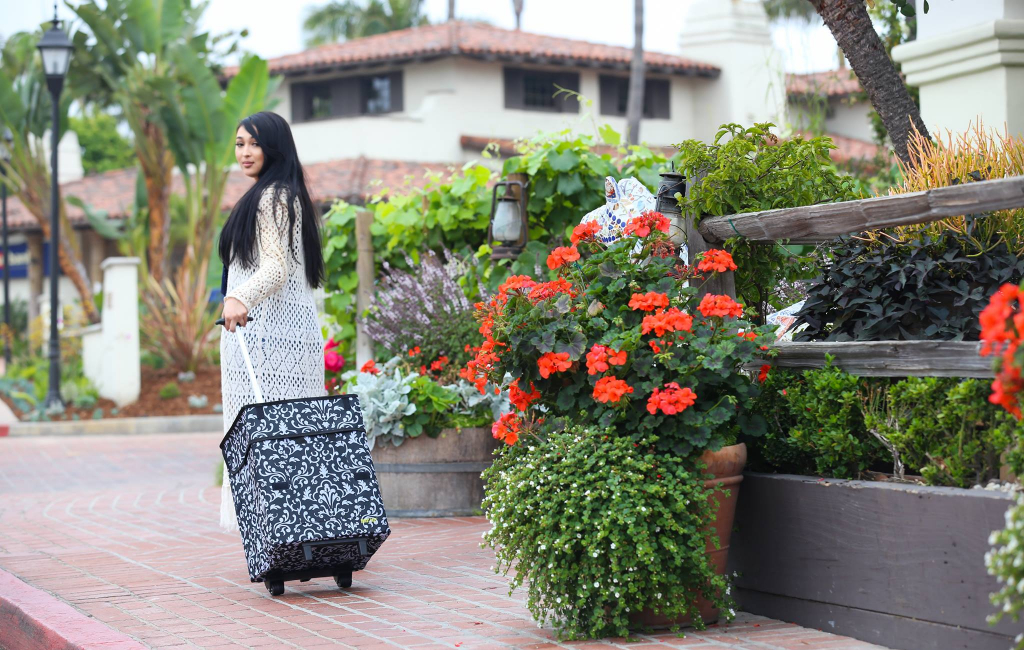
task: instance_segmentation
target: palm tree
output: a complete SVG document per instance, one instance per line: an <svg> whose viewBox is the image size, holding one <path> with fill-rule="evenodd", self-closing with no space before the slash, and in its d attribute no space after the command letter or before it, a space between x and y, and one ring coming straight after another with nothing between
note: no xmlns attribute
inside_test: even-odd
<svg viewBox="0 0 1024 650"><path fill-rule="evenodd" d="M311 11L307 16L303 24L303 29L306 35L306 43L308 47L354 39L404 29L429 23L422 9L423 0L333 0L325 5Z"/></svg>
<svg viewBox="0 0 1024 650"><path fill-rule="evenodd" d="M524 0L513 0L513 6L515 14L516 22L516 29L518 32L521 28L521 15L523 11L524 5Z"/></svg>

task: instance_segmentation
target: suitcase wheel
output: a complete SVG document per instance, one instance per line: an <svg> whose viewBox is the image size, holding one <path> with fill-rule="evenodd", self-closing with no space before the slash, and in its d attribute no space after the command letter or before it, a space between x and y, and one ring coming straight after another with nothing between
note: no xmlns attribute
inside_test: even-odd
<svg viewBox="0 0 1024 650"><path fill-rule="evenodd" d="M284 592L284 585L283 581L279 580L265 580L264 583L269 593L273 596L281 596Z"/></svg>
<svg viewBox="0 0 1024 650"><path fill-rule="evenodd" d="M341 573L334 576L334 579L338 587L344 589L350 588L352 584L352 574L349 570L349 572Z"/></svg>

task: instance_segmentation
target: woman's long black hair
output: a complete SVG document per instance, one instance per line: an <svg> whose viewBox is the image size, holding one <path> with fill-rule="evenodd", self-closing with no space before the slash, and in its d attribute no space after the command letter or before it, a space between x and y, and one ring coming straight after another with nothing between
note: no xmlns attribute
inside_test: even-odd
<svg viewBox="0 0 1024 650"><path fill-rule="evenodd" d="M302 214L301 230L306 280L312 288L319 288L325 280L325 269L322 248L320 214L310 197L291 131L286 121L275 112L259 112L241 120L237 128L244 128L257 142L263 153L263 164L256 182L235 205L221 233L219 244L219 254L226 270L235 259L248 269L255 266L257 227L257 209L264 190L273 187L275 204L282 197L287 204L289 219L289 249L291 250L296 214L293 201L298 198Z"/></svg>

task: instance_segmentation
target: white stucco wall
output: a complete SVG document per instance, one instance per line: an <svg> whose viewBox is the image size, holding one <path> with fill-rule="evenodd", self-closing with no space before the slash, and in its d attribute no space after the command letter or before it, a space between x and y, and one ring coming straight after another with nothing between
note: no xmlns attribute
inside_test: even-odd
<svg viewBox="0 0 1024 650"><path fill-rule="evenodd" d="M940 37L965 28L999 19L1024 19L1024 4L1018 0L970 0L966 3L962 0L930 0L928 13L919 10L917 18L917 40Z"/></svg>
<svg viewBox="0 0 1024 650"><path fill-rule="evenodd" d="M869 117L871 106L869 102L859 101L851 103L850 99L836 99L831 101L832 109L832 115L826 119L825 127L827 132L861 140L872 141L874 134Z"/></svg>
<svg viewBox="0 0 1024 650"><path fill-rule="evenodd" d="M578 114L505 109L503 64L458 58L447 58L436 61L409 65L399 68L378 68L373 72L403 71L404 108L403 112L372 116L343 117L291 124L297 145L304 163L363 156L368 158L431 162L460 161L477 156L477 152L463 152L459 138L464 135L497 138L514 138L569 128L597 134L595 125L609 123L621 132L625 129L625 119L599 115L599 70L580 70L580 92L594 103L589 110L584 106ZM641 125L641 140L654 145L666 145L703 134L695 126L695 100L701 87L716 83L714 79L652 75L670 80L670 119L645 119ZM286 79L277 92L279 102L275 110L291 121L290 85L294 80ZM300 77L299 83L332 77ZM547 68L524 65L519 67Z"/></svg>
<svg viewBox="0 0 1024 650"><path fill-rule="evenodd" d="M767 19L761 2L756 0L706 0L691 4L684 23L680 40L680 55L717 65L722 70L721 77L714 83L701 86L695 97L695 130L700 138L711 138L721 123L734 122L746 125L756 122L771 122L780 125L786 122L786 92L782 56L772 43Z"/></svg>

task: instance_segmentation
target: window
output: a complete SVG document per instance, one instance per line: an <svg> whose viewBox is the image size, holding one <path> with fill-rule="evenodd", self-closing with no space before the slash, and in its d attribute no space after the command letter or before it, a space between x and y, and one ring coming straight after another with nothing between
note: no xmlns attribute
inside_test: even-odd
<svg viewBox="0 0 1024 650"><path fill-rule="evenodd" d="M317 119L331 116L331 88L329 84L311 84L308 93L309 105L307 108L307 113L311 119Z"/></svg>
<svg viewBox="0 0 1024 650"><path fill-rule="evenodd" d="M563 94L556 96L560 88L579 92L579 74L575 72L556 72L511 68L504 69L505 94L505 107L512 109L554 112L578 112L579 104L575 97L568 97Z"/></svg>
<svg viewBox="0 0 1024 650"><path fill-rule="evenodd" d="M375 114L391 112L391 77L387 75L380 76L364 77L360 80L361 86L362 114Z"/></svg>
<svg viewBox="0 0 1024 650"><path fill-rule="evenodd" d="M601 75L599 80L600 86L600 111L601 115L625 116L627 111L629 84L629 78L623 77ZM644 88L643 117L649 119L670 119L670 82L665 79L646 79Z"/></svg>
<svg viewBox="0 0 1024 650"><path fill-rule="evenodd" d="M345 77L327 81L293 83L291 87L292 105L292 121L296 123L319 119L383 114L403 111L403 75L401 71L370 75Z"/></svg>

